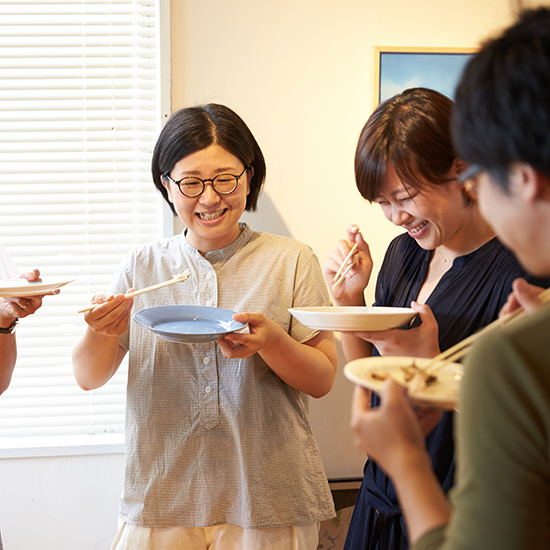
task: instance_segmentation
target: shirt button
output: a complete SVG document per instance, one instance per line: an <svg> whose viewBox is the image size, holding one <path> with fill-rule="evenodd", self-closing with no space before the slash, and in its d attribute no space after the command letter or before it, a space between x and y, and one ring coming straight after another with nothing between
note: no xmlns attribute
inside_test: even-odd
<svg viewBox="0 0 550 550"><path fill-rule="evenodd" d="M207 273L206 278L208 281L211 277L211 273Z"/></svg>
<svg viewBox="0 0 550 550"><path fill-rule="evenodd" d="M207 307L210 307L211 305L211 301L207 301L206 304Z"/></svg>
<svg viewBox="0 0 550 550"><path fill-rule="evenodd" d="M206 365L210 363L210 361L209 357L205 357L203 360L203 363Z"/></svg>
<svg viewBox="0 0 550 550"><path fill-rule="evenodd" d="M205 391L207 394L210 393L211 389L209 386L206 386L205 389Z"/></svg>

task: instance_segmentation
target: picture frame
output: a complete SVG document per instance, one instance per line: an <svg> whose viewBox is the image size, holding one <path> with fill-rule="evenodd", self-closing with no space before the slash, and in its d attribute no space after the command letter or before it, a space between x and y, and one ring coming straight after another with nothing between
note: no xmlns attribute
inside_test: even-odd
<svg viewBox="0 0 550 550"><path fill-rule="evenodd" d="M445 48L431 47L403 47L375 46L374 103L374 108L381 102L410 87L423 87L435 89L453 99L455 89L463 69L470 57L476 52L478 48L467 48L449 47Z"/></svg>

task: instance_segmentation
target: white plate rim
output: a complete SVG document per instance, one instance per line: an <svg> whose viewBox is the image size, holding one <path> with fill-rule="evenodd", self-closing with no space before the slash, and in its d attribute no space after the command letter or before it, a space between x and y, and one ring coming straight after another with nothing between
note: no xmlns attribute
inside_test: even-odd
<svg viewBox="0 0 550 550"><path fill-rule="evenodd" d="M378 331L401 327L412 321L417 314L412 308L377 306L319 306L318 308L314 307L299 307L287 309L290 313L301 323L310 328L321 330L346 331ZM370 326L365 329L365 324L367 320L377 319L382 322L384 317L390 317L395 315L405 315L404 319L397 324L393 323L375 327ZM315 316L317 319L307 320L300 320L298 316L304 316ZM353 318L355 326L350 326Z"/></svg>
<svg viewBox="0 0 550 550"><path fill-rule="evenodd" d="M20 278L14 278L10 279L4 279L0 280L0 297L6 298L9 297L27 297L45 295L59 288L75 281L75 279L65 280L67 279L52 281L52 278L42 278L42 281L38 282L30 282ZM3 286L8 281L13 282L13 285ZM19 283L18 279L26 282Z"/></svg>

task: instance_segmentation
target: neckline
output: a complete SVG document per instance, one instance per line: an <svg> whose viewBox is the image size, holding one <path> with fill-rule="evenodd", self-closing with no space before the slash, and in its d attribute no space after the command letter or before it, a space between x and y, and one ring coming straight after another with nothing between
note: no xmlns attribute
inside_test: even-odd
<svg viewBox="0 0 550 550"><path fill-rule="evenodd" d="M464 265L467 262L474 258L485 248L494 246L497 241L498 243L498 237L494 236L477 248L471 251L455 257L454 259L446 259L437 246L434 250L426 250L426 256L429 262L432 256L431 253L439 253L440 256L446 260L445 263L451 263L451 267L455 267L455 263L457 267Z"/></svg>
<svg viewBox="0 0 550 550"><path fill-rule="evenodd" d="M231 243L225 247L207 252L203 255L199 250L189 243L186 236L187 234L187 228L185 228L180 235L183 240L184 246L191 252L205 258L210 262L225 261L246 245L252 237L253 232L246 222L238 222L242 229L242 230L239 236Z"/></svg>

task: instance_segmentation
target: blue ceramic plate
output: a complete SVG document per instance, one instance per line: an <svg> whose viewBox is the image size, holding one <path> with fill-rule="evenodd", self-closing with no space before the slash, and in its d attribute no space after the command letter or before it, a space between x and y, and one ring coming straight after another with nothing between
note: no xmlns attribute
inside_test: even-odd
<svg viewBox="0 0 550 550"><path fill-rule="evenodd" d="M170 341L182 343L201 343L215 341L224 335L243 330L247 325L235 321L231 318L236 312L224 309L204 306L171 305L146 308L134 314L134 320L142 326L151 330L160 337Z"/></svg>

